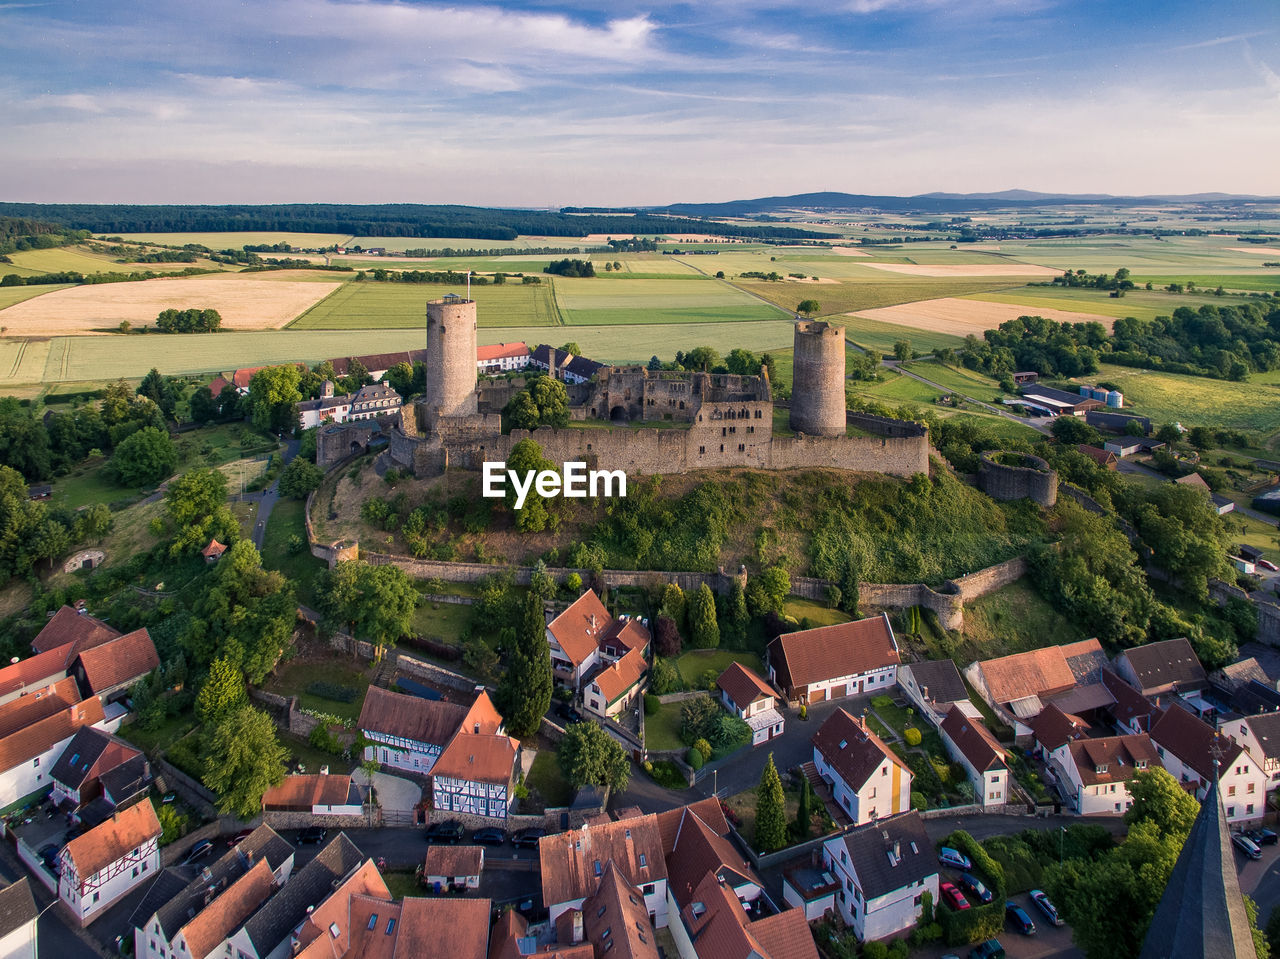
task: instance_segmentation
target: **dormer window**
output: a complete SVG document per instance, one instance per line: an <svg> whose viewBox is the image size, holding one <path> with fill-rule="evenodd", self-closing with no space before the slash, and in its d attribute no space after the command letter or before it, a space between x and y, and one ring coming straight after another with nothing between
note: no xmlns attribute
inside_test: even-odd
<svg viewBox="0 0 1280 959"><path fill-rule="evenodd" d="M1095 767L1095 773L1100 774L1106 773L1108 768L1107 764L1097 764Z"/></svg>

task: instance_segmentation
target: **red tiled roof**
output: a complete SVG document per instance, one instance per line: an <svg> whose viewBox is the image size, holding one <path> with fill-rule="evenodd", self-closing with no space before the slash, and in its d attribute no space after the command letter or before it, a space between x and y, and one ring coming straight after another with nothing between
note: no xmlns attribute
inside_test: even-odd
<svg viewBox="0 0 1280 959"><path fill-rule="evenodd" d="M1064 646L1052 646L981 662L979 666L993 700L998 703L1007 703L1033 696L1040 696L1062 691L1076 685L1076 679L1067 661L1069 657L1102 650L1096 638Z"/></svg>
<svg viewBox="0 0 1280 959"><path fill-rule="evenodd" d="M979 720L972 719L964 714L959 707L953 705L941 724L941 730L954 744L976 770L980 773L992 768L1005 768L1005 752L993 735Z"/></svg>
<svg viewBox="0 0 1280 959"><path fill-rule="evenodd" d="M576 667L582 665L598 649L600 640L606 636L613 625L613 620L594 591L589 589L564 611L555 618L547 627L567 657Z"/></svg>
<svg viewBox="0 0 1280 959"><path fill-rule="evenodd" d="M157 839L162 831L154 807L150 801L144 801L115 813L111 818L70 841L63 851L71 860L81 881L86 880L151 839Z"/></svg>
<svg viewBox="0 0 1280 959"><path fill-rule="evenodd" d="M716 882L712 874L707 875L694 893L693 902L682 910L699 959L818 959L818 951L801 910L791 909L750 924L742 907L731 889Z"/></svg>
<svg viewBox="0 0 1280 959"><path fill-rule="evenodd" d="M813 745L850 789L857 791L886 759L906 770L905 764L868 728L844 709L840 707L824 722L812 739Z"/></svg>
<svg viewBox="0 0 1280 959"><path fill-rule="evenodd" d="M93 693L101 695L141 678L159 666L158 653L145 627L79 653L78 660L84 674L86 684Z"/></svg>
<svg viewBox="0 0 1280 959"><path fill-rule="evenodd" d="M71 607L63 605L41 630L32 643L32 648L37 652L42 652L74 642L80 642L79 649L89 648L121 635L118 631L101 621L85 614L81 614Z"/></svg>
<svg viewBox="0 0 1280 959"><path fill-rule="evenodd" d="M233 374L232 381L233 385L239 389L249 389L252 375L266 367L261 367L244 368L235 370Z"/></svg>
<svg viewBox="0 0 1280 959"><path fill-rule="evenodd" d="M734 661L718 678L716 683L729 697L732 702L741 710L745 710L754 702L762 698L776 699L777 694L758 674Z"/></svg>
<svg viewBox="0 0 1280 959"><path fill-rule="evenodd" d="M596 892L583 903L583 926L586 940L604 947L606 942L614 942L616 946L608 951L611 959L658 959L656 940L643 895L627 881L611 861L605 868Z"/></svg>
<svg viewBox="0 0 1280 959"><path fill-rule="evenodd" d="M240 877L184 926L178 931L187 942L187 954L194 957L204 957L210 955L216 947L239 928L252 912L265 902L274 889L275 878L266 859L258 859L248 871ZM149 802L140 805L151 806Z"/></svg>
<svg viewBox="0 0 1280 959"><path fill-rule="evenodd" d="M479 876L482 870L483 847L474 845L447 846L443 845L433 845L428 848L423 869L423 876L444 876L448 877L469 876Z"/></svg>
<svg viewBox="0 0 1280 959"><path fill-rule="evenodd" d="M491 735L498 734L503 727L503 719L485 690L481 690L476 699L471 706L460 726L461 729L469 733Z"/></svg>
<svg viewBox="0 0 1280 959"><path fill-rule="evenodd" d="M1150 732L1151 740L1178 758L1184 764L1190 767L1206 782L1213 778L1213 751L1216 745L1224 750L1221 761L1221 768L1225 769L1234 763L1244 749L1224 734L1220 735L1210 726L1187 710L1175 704L1168 707L1154 724Z"/></svg>
<svg viewBox="0 0 1280 959"><path fill-rule="evenodd" d="M372 860L367 860L339 885L314 909L309 912L298 934L299 941L306 947L297 956L330 956L339 957L345 955L350 947L352 932L350 909L353 898L359 896L390 900L390 893L380 873Z"/></svg>
<svg viewBox="0 0 1280 959"><path fill-rule="evenodd" d="M69 644L38 653L19 662L0 669L0 695L6 695L18 690L42 688L52 684L66 675L68 658L67 651L73 648Z"/></svg>
<svg viewBox="0 0 1280 959"><path fill-rule="evenodd" d="M604 866L611 861L627 881L640 886L667 878L662 841L655 816L651 814L642 817L588 826L540 839L539 849L544 906L549 908L556 904L585 898L595 890Z"/></svg>
<svg viewBox="0 0 1280 959"><path fill-rule="evenodd" d="M726 837L730 834L729 826L718 799L713 796L690 804L661 812L657 814L657 824L661 838L664 855L669 855L673 850L681 828L688 815L695 815L718 836Z"/></svg>
<svg viewBox="0 0 1280 959"><path fill-rule="evenodd" d="M40 755L62 741L70 738L81 727L98 723L104 719L103 707L96 695L66 708L0 739L0 771L7 771Z"/></svg>
<svg viewBox="0 0 1280 959"><path fill-rule="evenodd" d="M1034 738L1045 749L1051 752L1072 740L1084 736L1089 725L1079 716L1065 712L1054 703L1050 703L1031 721L1030 725Z"/></svg>
<svg viewBox="0 0 1280 959"><path fill-rule="evenodd" d="M1102 674L1102 681L1115 699L1115 703L1109 708L1114 719L1131 726L1135 725L1149 731L1152 723L1160 716L1160 710L1149 701L1137 690L1116 673L1103 669Z"/></svg>
<svg viewBox="0 0 1280 959"><path fill-rule="evenodd" d="M518 753L518 741L506 736L481 734L477 735L466 731L460 731L443 750L433 767L431 773L432 777L446 777L465 781L495 784L510 784Z"/></svg>
<svg viewBox="0 0 1280 959"><path fill-rule="evenodd" d="M526 954L520 950L519 939L528 935L528 921L512 908L502 913L490 932L490 945L488 959L522 959ZM540 959L594 959L595 954L591 943L567 944L561 942L554 944L544 944L534 954ZM561 914L561 920L571 915L572 911ZM360 959L379 959L379 957L363 956Z"/></svg>
<svg viewBox="0 0 1280 959"><path fill-rule="evenodd" d="M1140 768L1163 767L1149 735L1142 734L1078 740L1070 743L1068 748L1082 784L1087 786L1128 781Z"/></svg>
<svg viewBox="0 0 1280 959"><path fill-rule="evenodd" d="M233 384L221 375L217 375L208 386L213 397L218 397L224 388Z"/></svg>
<svg viewBox="0 0 1280 959"><path fill-rule="evenodd" d="M279 785L269 788L262 797L263 809L309 811L314 805L347 805L351 784L351 775L329 775L307 774L286 776Z"/></svg>
<svg viewBox="0 0 1280 959"><path fill-rule="evenodd" d="M351 897L350 912L350 956L360 959L395 959L398 938L393 929L400 925L401 903L388 901L377 897L355 895ZM393 930L391 934L386 933L389 922ZM405 950L411 958L415 954Z"/></svg>
<svg viewBox="0 0 1280 959"><path fill-rule="evenodd" d="M624 656L599 672L592 680L598 686L607 704L611 704L623 696L639 682L647 671L647 662L642 652L637 649L632 649Z"/></svg>
<svg viewBox="0 0 1280 959"><path fill-rule="evenodd" d="M477 346L476 355L478 361L490 361L508 357L529 356L530 350L526 343L521 342L503 343Z"/></svg>
<svg viewBox="0 0 1280 959"><path fill-rule="evenodd" d="M1176 478L1173 482L1201 489L1207 492L1209 491L1209 486L1202 476L1197 472L1193 472L1184 476Z"/></svg>
<svg viewBox="0 0 1280 959"><path fill-rule="evenodd" d="M63 711L81 700L75 678L65 677L52 685L36 688L31 692L0 706L0 739L20 731L33 723Z"/></svg>
<svg viewBox="0 0 1280 959"><path fill-rule="evenodd" d="M206 559L211 557L220 556L224 553L227 547L214 538L210 542L201 552Z"/></svg>
<svg viewBox="0 0 1280 959"><path fill-rule="evenodd" d="M398 929L399 939L412 947L402 952L397 948L397 956L446 957L453 959L486 959L488 949L491 899L441 898L404 898L401 907L401 919Z"/></svg>
<svg viewBox="0 0 1280 959"><path fill-rule="evenodd" d="M768 959L819 959L819 954L811 931L801 909L793 908L758 920L748 926L749 931L763 948Z"/></svg>
<svg viewBox="0 0 1280 959"><path fill-rule="evenodd" d="M898 664L900 657L887 616L881 616L781 635L771 642L768 649L769 659L779 683L783 688L803 687L816 682L854 675Z"/></svg>
<svg viewBox="0 0 1280 959"><path fill-rule="evenodd" d="M1099 465L1110 468L1114 468L1117 462L1117 457L1113 452L1086 444L1078 444L1076 448L1081 453L1093 460Z"/></svg>
<svg viewBox="0 0 1280 959"><path fill-rule="evenodd" d="M359 728L416 741L443 746L457 732L468 711L457 704L427 700L419 697L391 692L376 686L369 686L359 720Z"/></svg>
<svg viewBox="0 0 1280 959"><path fill-rule="evenodd" d="M685 817L673 849L667 856L668 886L671 894L682 907L690 902L697 887L709 872L719 876L727 872L760 885L764 885L747 862L727 838L714 832L696 815L691 813ZM743 883L730 878L729 884L736 887Z"/></svg>

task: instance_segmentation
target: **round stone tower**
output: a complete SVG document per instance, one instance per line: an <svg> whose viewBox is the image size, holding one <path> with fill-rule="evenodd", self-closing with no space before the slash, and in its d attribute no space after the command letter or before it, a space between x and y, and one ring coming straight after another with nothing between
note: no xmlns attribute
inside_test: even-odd
<svg viewBox="0 0 1280 959"><path fill-rule="evenodd" d="M478 413L475 391L477 380L476 352L477 348L477 318L475 301L451 295L427 303L427 352L425 360L425 385L424 408L430 418L468 415Z"/></svg>
<svg viewBox="0 0 1280 959"><path fill-rule="evenodd" d="M798 321L795 326L793 380L789 426L795 431L814 436L843 436L846 432L845 367L844 329L822 321Z"/></svg>

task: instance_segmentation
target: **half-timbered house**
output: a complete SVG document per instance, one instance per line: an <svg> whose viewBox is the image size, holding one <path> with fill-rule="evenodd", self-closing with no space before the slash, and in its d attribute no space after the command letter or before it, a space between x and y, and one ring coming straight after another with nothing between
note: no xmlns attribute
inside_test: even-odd
<svg viewBox="0 0 1280 959"><path fill-rule="evenodd" d="M142 802L116 813L111 818L70 841L59 854L59 875L58 894L81 924L86 925L117 900L141 884L155 878L160 868L159 841L162 831L152 802Z"/></svg>

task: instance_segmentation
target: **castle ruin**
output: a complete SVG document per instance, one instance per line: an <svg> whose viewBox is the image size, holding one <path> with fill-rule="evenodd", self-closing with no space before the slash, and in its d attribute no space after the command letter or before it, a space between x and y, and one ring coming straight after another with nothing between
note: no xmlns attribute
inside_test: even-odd
<svg viewBox="0 0 1280 959"><path fill-rule="evenodd" d="M452 296L427 303L427 390L401 428L391 430L388 456L395 465L420 477L438 475L450 466L479 470L485 461L505 461L516 443L531 437L551 462L584 461L591 468L621 469L637 475L680 473L689 470L727 468L787 469L825 467L908 476L929 470L928 430L918 424L847 412L844 399L845 356L843 331L824 322L797 322L795 334L795 360L790 423L794 436L774 432L774 405L767 371L757 376L650 370L643 367L606 367L590 382L568 387L572 421L608 421L612 428L543 428L502 433L500 411L511 391L479 389L476 363L476 303ZM632 426L627 424L661 422L670 426Z"/></svg>

